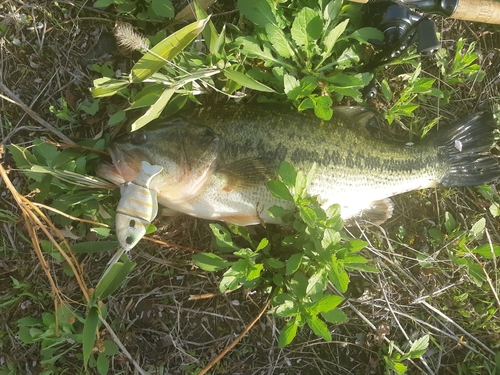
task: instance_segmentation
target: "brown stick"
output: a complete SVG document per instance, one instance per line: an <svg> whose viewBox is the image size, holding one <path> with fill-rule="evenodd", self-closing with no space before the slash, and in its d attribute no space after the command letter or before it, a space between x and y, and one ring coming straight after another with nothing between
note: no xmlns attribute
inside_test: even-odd
<svg viewBox="0 0 500 375"><path fill-rule="evenodd" d="M27 106L8 88L0 80L0 90L4 92L8 96L1 95L0 93L0 97L12 103L17 105L31 117L36 121L41 124L41 125L67 143L74 144L74 142L66 136L56 129L46 121L42 119L39 115Z"/></svg>
<svg viewBox="0 0 500 375"><path fill-rule="evenodd" d="M263 308L258 315L233 342L229 345L218 355L214 359L208 363L206 367L199 372L198 375L204 375L231 350L235 346L239 343L248 332L256 323L264 313L269 305L270 301L269 299Z"/></svg>

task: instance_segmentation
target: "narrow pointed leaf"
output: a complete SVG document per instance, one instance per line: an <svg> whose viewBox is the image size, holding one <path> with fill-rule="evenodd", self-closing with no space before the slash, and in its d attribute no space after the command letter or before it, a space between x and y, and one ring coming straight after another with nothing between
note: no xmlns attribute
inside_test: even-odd
<svg viewBox="0 0 500 375"><path fill-rule="evenodd" d="M160 96L156 102L140 117L131 125L131 131L135 131L141 128L159 116L175 92L175 89L166 89Z"/></svg>
<svg viewBox="0 0 500 375"><path fill-rule="evenodd" d="M211 17L207 17L206 19L198 21L184 27L166 38L151 49L135 64L131 71L130 78L132 83L140 82L148 78L166 64L166 60L171 60L188 46L202 31Z"/></svg>
<svg viewBox="0 0 500 375"><path fill-rule="evenodd" d="M236 82L241 85L254 90L265 92L276 92L273 89L257 81L244 73L233 70L228 69L223 72L226 77Z"/></svg>
<svg viewBox="0 0 500 375"><path fill-rule="evenodd" d="M82 338L83 350L84 366L87 367L88 361L91 355L93 349L96 336L96 330L99 318L98 315L99 315L98 308L94 306L90 309L85 321L83 329L83 334Z"/></svg>

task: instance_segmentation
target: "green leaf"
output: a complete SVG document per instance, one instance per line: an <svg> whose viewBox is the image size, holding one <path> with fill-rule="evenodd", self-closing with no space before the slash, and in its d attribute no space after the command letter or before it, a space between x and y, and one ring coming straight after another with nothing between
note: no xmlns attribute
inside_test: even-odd
<svg viewBox="0 0 500 375"><path fill-rule="evenodd" d="M126 109L127 111L131 110L150 106L154 104L165 90L165 84L154 83L156 84L148 84L139 92L135 95L134 100L131 106Z"/></svg>
<svg viewBox="0 0 500 375"><path fill-rule="evenodd" d="M358 42L363 43L367 43L371 40L375 40L382 41L384 40L384 35L379 29L371 27L366 27L359 29L354 32L348 36L348 38L357 40Z"/></svg>
<svg viewBox="0 0 500 375"><path fill-rule="evenodd" d="M157 118L161 113L175 92L175 89L167 89L163 91L163 92L155 103L140 117L132 123L131 128L132 132L137 130L148 124L148 123Z"/></svg>
<svg viewBox="0 0 500 375"><path fill-rule="evenodd" d="M104 353L108 356L116 355L119 354L119 350L117 345L112 341L108 340L104 340L103 343L104 349Z"/></svg>
<svg viewBox="0 0 500 375"><path fill-rule="evenodd" d="M119 110L110 117L108 121L108 125L111 126L115 125L121 122L125 119L126 115L126 112L123 110Z"/></svg>
<svg viewBox="0 0 500 375"><path fill-rule="evenodd" d="M476 237L482 236L484 232L486 224L486 221L484 217L480 219L474 224L473 225L470 231L470 233Z"/></svg>
<svg viewBox="0 0 500 375"><path fill-rule="evenodd" d="M318 39L321 35L323 30L323 23L320 17L317 12L307 7L303 7L295 17L292 26L291 31L291 35L293 39L297 45L303 45L307 46L311 42Z"/></svg>
<svg viewBox="0 0 500 375"><path fill-rule="evenodd" d="M258 26L264 28L268 23L276 24L277 20L275 15L274 6L270 1L262 0L254 0L250 1L246 0L238 0L237 5L238 8L243 15L253 23Z"/></svg>
<svg viewBox="0 0 500 375"><path fill-rule="evenodd" d="M280 164L278 173L281 178L283 182L287 187L292 188L295 186L296 180L297 175L294 167L290 163L286 161L282 161Z"/></svg>
<svg viewBox="0 0 500 375"><path fill-rule="evenodd" d="M445 225L447 233L450 234L456 227L456 223L451 213L447 212L445 212Z"/></svg>
<svg viewBox="0 0 500 375"><path fill-rule="evenodd" d="M408 353L408 357L411 358L420 358L426 351L429 344L429 340L430 336L428 335L424 335L424 336L416 340L412 345Z"/></svg>
<svg viewBox="0 0 500 375"><path fill-rule="evenodd" d="M274 24L268 23L265 28L267 36L272 46L275 50L280 56L285 58L289 58L295 55L295 53L287 37L281 28Z"/></svg>
<svg viewBox="0 0 500 375"><path fill-rule="evenodd" d="M136 265L136 263L131 262L127 259L124 263L118 262L112 265L111 267L99 282L94 293L94 296L99 299L105 299L110 295L120 286Z"/></svg>
<svg viewBox="0 0 500 375"><path fill-rule="evenodd" d="M277 92L269 87L261 83L250 77L244 73L231 69L227 69L222 72L226 77L226 78L230 79L247 88L263 92Z"/></svg>
<svg viewBox="0 0 500 375"><path fill-rule="evenodd" d="M500 245L492 244L493 245L488 244L484 244L471 251L475 254L478 254L488 259L493 259L493 256L498 257L500 257Z"/></svg>
<svg viewBox="0 0 500 375"><path fill-rule="evenodd" d="M280 199L291 202L294 202L293 197L287 187L283 182L275 180L270 180L268 184L269 189L274 196Z"/></svg>
<svg viewBox="0 0 500 375"><path fill-rule="evenodd" d="M299 209L300 216L302 219L309 227L314 228L316 227L316 223L317 217L316 212L312 209L308 207L302 206L300 206Z"/></svg>
<svg viewBox="0 0 500 375"><path fill-rule="evenodd" d="M336 308L329 311L323 312L320 313L323 318L324 319L329 322L338 324L347 322L349 320L345 313L341 310L338 308Z"/></svg>
<svg viewBox="0 0 500 375"><path fill-rule="evenodd" d="M215 237L215 247L219 250L225 252L232 252L240 250L240 247L234 244L230 233L222 226L219 224L213 223L209 225Z"/></svg>
<svg viewBox="0 0 500 375"><path fill-rule="evenodd" d="M293 292L298 299L302 299L303 298L307 295L306 291L308 284L308 280L305 275L299 272L295 273L290 282L290 287Z"/></svg>
<svg viewBox="0 0 500 375"><path fill-rule="evenodd" d="M329 272L328 273L330 281L343 293L347 292L347 288L349 283L349 276L341 265L336 261L331 264L329 268Z"/></svg>
<svg viewBox="0 0 500 375"><path fill-rule="evenodd" d="M198 253L193 255L193 261L197 266L206 271L212 272L227 268L231 263L216 255L212 253Z"/></svg>
<svg viewBox="0 0 500 375"><path fill-rule="evenodd" d="M269 240L267 238L263 238L259 243L257 247L256 246L256 251L259 251L264 249L268 247L269 245Z"/></svg>
<svg viewBox="0 0 500 375"><path fill-rule="evenodd" d="M297 271L302 261L303 255L304 254L297 253L299 254L294 254L291 256L289 258L286 262L286 275L290 275Z"/></svg>
<svg viewBox="0 0 500 375"><path fill-rule="evenodd" d="M96 366L97 364L97 369L100 375L105 375L108 373L109 369L109 364L110 366L109 360L105 354L103 353L99 353L97 357Z"/></svg>
<svg viewBox="0 0 500 375"><path fill-rule="evenodd" d="M322 294L326 287L326 275L324 269L320 269L309 278L308 283L306 290L306 294L314 300L317 300L321 294Z"/></svg>
<svg viewBox="0 0 500 375"><path fill-rule="evenodd" d="M130 74L130 81L134 83L142 82L156 72L167 63L165 60L171 60L188 46L202 31L210 19L208 16L206 19L194 22L177 31L166 38L148 51L133 67Z"/></svg>
<svg viewBox="0 0 500 375"><path fill-rule="evenodd" d="M71 248L74 253L91 253L106 252L111 251L116 249L120 246L117 241L90 241L88 242L77 243L71 245Z"/></svg>
<svg viewBox="0 0 500 375"><path fill-rule="evenodd" d="M208 27L205 27L202 32L203 37L208 47L211 54L218 54L224 45L225 37L225 24L223 27L220 35L218 34L216 29L211 19L208 23ZM194 6L197 20L206 19L208 16L204 9L199 5L197 1L193 1Z"/></svg>
<svg viewBox="0 0 500 375"><path fill-rule="evenodd" d="M315 303L314 308L314 312L317 313L327 312L336 308L343 300L343 298L337 295L325 294L327 295L323 295L321 299Z"/></svg>
<svg viewBox="0 0 500 375"><path fill-rule="evenodd" d="M313 316L306 319L308 325L315 334L325 339L325 341L331 341L331 335L325 323L316 316Z"/></svg>
<svg viewBox="0 0 500 375"><path fill-rule="evenodd" d="M93 5L93 7L98 8L105 8L112 4L114 0L97 0Z"/></svg>
<svg viewBox="0 0 500 375"><path fill-rule="evenodd" d="M280 269L284 267L285 267L285 263L277 259L273 258L268 258L264 260L265 264L271 268L276 269Z"/></svg>
<svg viewBox="0 0 500 375"><path fill-rule="evenodd" d="M85 320L82 337L83 353L84 364L85 368L86 368L93 349L97 331L96 333L97 326L99 319L99 311L97 307L93 306L89 311Z"/></svg>
<svg viewBox="0 0 500 375"><path fill-rule="evenodd" d="M173 5L172 4L170 0L151 0L151 6L155 14L162 17L169 18L173 18L175 14Z"/></svg>
<svg viewBox="0 0 500 375"><path fill-rule="evenodd" d="M280 348L282 348L292 342L296 335L297 331L297 326L295 320L296 319L293 319L287 323L283 328L281 331L278 344Z"/></svg>
<svg viewBox="0 0 500 375"><path fill-rule="evenodd" d="M129 82L122 79L116 79L106 77L94 79L94 87L90 89L92 95L95 98L112 96L122 89L128 86Z"/></svg>

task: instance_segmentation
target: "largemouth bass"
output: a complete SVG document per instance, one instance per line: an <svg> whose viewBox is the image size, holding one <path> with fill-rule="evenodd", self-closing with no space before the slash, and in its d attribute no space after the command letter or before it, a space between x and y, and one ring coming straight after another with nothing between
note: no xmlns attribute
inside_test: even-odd
<svg viewBox="0 0 500 375"><path fill-rule="evenodd" d="M476 185L490 182L500 177L500 161L490 153L497 125L490 113L475 114L458 121L413 147L373 138L365 126L378 118L372 111L358 107L337 107L331 121L324 121L315 117L277 106L216 106L201 108L193 113L162 122L159 129L134 132L125 142L115 142L109 150L114 164L101 164L98 174L118 184L134 180L140 171L142 160L163 167L163 171L151 180L149 188L157 193L159 204L180 212L206 219L220 220L240 225L278 222L267 211L272 205L279 205L289 209L289 203L275 198L268 190L267 181L275 177L280 162L284 160L307 173L313 164L317 164L316 172L308 191L317 197L324 208L339 203L343 220L361 220L380 223L392 215L392 204L388 197L404 192L441 185L447 187Z"/></svg>

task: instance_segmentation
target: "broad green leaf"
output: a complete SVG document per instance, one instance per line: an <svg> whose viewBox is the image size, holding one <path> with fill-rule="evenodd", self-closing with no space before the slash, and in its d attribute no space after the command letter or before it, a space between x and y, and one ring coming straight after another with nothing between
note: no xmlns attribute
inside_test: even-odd
<svg viewBox="0 0 500 375"><path fill-rule="evenodd" d="M331 341L331 335L325 323L316 316L311 316L313 317L306 317L306 320L308 325L315 334L325 339L325 341Z"/></svg>
<svg viewBox="0 0 500 375"><path fill-rule="evenodd" d="M230 233L222 226L219 224L213 223L209 225L215 237L215 247L219 250L225 252L232 252L240 250L240 247L234 244Z"/></svg>
<svg viewBox="0 0 500 375"><path fill-rule="evenodd" d="M347 288L349 283L349 276L341 265L336 261L331 264L328 274L330 281L343 293L347 292Z"/></svg>
<svg viewBox="0 0 500 375"><path fill-rule="evenodd" d="M94 80L94 87L90 89L91 92L94 98L104 97L108 97L113 95L122 89L128 86L129 82L122 79L114 79L112 78L105 77L99 78Z"/></svg>
<svg viewBox="0 0 500 375"><path fill-rule="evenodd" d="M275 312L274 312L276 316L281 317L287 317L292 316L297 314L298 309L297 305L294 300L290 298L280 301L276 299L277 306ZM290 295L286 294L284 294L288 296Z"/></svg>
<svg viewBox="0 0 500 375"><path fill-rule="evenodd" d="M300 83L298 79L291 75L287 73L285 73L283 77L284 86L284 90L285 94L287 94L288 99L293 100L297 99L298 96L301 90L300 89Z"/></svg>
<svg viewBox="0 0 500 375"><path fill-rule="evenodd" d="M161 113L175 92L175 89L165 89L158 99L144 114L132 123L131 128L132 132L137 130L148 124L148 123L157 118Z"/></svg>
<svg viewBox="0 0 500 375"><path fill-rule="evenodd" d="M267 238L263 238L260 242L256 248L256 252L264 249L269 246L269 240Z"/></svg>
<svg viewBox="0 0 500 375"><path fill-rule="evenodd" d="M188 46L202 31L210 19L208 16L206 19L198 21L186 26L172 34L152 48L133 66L130 75L130 81L134 83L141 82L148 78L166 64L166 60L171 60Z"/></svg>
<svg viewBox="0 0 500 375"><path fill-rule="evenodd" d="M354 253L359 251L365 248L368 244L367 242L359 239L353 239L346 243L345 246L349 251L349 252Z"/></svg>
<svg viewBox="0 0 500 375"><path fill-rule="evenodd" d="M93 5L93 7L98 8L105 8L112 4L114 0L97 0Z"/></svg>
<svg viewBox="0 0 500 375"><path fill-rule="evenodd" d="M175 14L174 8L171 1L169 0L151 0L151 6L155 14L162 17L169 18L173 18Z"/></svg>
<svg viewBox="0 0 500 375"><path fill-rule="evenodd" d="M126 116L126 112L123 110L119 110L110 117L108 121L108 125L111 126L115 125L119 123L124 120Z"/></svg>
<svg viewBox="0 0 500 375"><path fill-rule="evenodd" d="M300 216L302 219L308 226L313 228L316 227L316 223L317 217L316 212L312 209L308 207L304 206L300 206L299 209Z"/></svg>
<svg viewBox="0 0 500 375"><path fill-rule="evenodd" d="M325 294L327 295L323 295L321 299L315 303L314 308L314 312L317 313L327 312L336 308L343 300L343 298L337 295Z"/></svg>
<svg viewBox="0 0 500 375"><path fill-rule="evenodd" d="M296 16L292 24L291 31L291 35L293 39L297 45L302 45L307 46L311 42L318 39L321 35L323 30L323 23L318 13L311 9L307 7L303 7Z"/></svg>
<svg viewBox="0 0 500 375"><path fill-rule="evenodd" d="M345 30L349 22L348 18L337 25L332 29L328 31L322 42L323 42L324 48L323 56L323 60L329 57L337 41L342 34Z"/></svg>
<svg viewBox="0 0 500 375"><path fill-rule="evenodd" d="M342 310L338 308L336 308L329 311L323 312L320 313L323 318L324 319L329 322L338 324L347 322L349 320L348 318Z"/></svg>
<svg viewBox="0 0 500 375"><path fill-rule="evenodd" d="M277 259L273 258L266 258L264 261L266 265L274 269L280 269L284 267L285 267L285 263Z"/></svg>
<svg viewBox="0 0 500 375"><path fill-rule="evenodd" d="M231 69L227 69L222 72L227 78L232 80L236 82L241 85L254 90L265 92L275 92L273 89L261 83L250 77L244 73Z"/></svg>
<svg viewBox="0 0 500 375"><path fill-rule="evenodd" d="M250 1L246 0L238 0L237 5L242 14L253 23L258 26L263 28L269 23L273 24L277 24L277 21L274 9L274 5L270 1L262 0L254 0Z"/></svg>
<svg viewBox="0 0 500 375"><path fill-rule="evenodd" d="M85 368L86 368L93 349L96 336L96 332L97 326L99 319L99 312L97 307L93 306L89 311L86 317L85 322L83 329L82 341L83 349L82 348L83 354L84 364Z"/></svg>
<svg viewBox="0 0 500 375"><path fill-rule="evenodd" d="M267 35L272 46L275 50L280 56L285 58L289 58L295 55L293 48L292 48L288 39L282 29L277 26L277 25L269 23L265 27Z"/></svg>
<svg viewBox="0 0 500 375"><path fill-rule="evenodd" d="M297 298L300 299L304 298L307 294L306 291L308 284L308 280L305 275L299 272L295 273L291 280L290 285L291 289Z"/></svg>
<svg viewBox="0 0 500 375"><path fill-rule="evenodd" d="M193 261L197 266L206 271L214 272L228 267L231 264L222 258L212 253L198 253L193 255Z"/></svg>
<svg viewBox="0 0 500 375"><path fill-rule="evenodd" d="M486 224L486 221L484 217L480 219L475 223L474 223L470 231L470 233L476 237L482 236L484 232Z"/></svg>
<svg viewBox="0 0 500 375"><path fill-rule="evenodd" d="M89 242L83 242L70 245L72 250L75 253L89 253L106 252L110 251L115 250L119 247L118 241L91 241Z"/></svg>
<svg viewBox="0 0 500 375"><path fill-rule="evenodd" d="M379 29L371 27L365 27L360 29L359 29L354 32L347 37L347 38L354 39L361 43L367 43L371 40L375 40L382 41L384 40L384 35Z"/></svg>
<svg viewBox="0 0 500 375"><path fill-rule="evenodd" d="M293 254L286 262L286 275L290 275L297 271L302 261L303 256L304 255L299 253L297 254Z"/></svg>
<svg viewBox="0 0 500 375"><path fill-rule="evenodd" d="M445 212L445 225L447 233L450 234L456 228L456 224L455 220L450 212L446 211L448 212Z"/></svg>
<svg viewBox="0 0 500 375"><path fill-rule="evenodd" d="M96 364L97 369L100 375L104 375L108 374L109 368L110 365L109 360L105 354L103 353L98 353Z"/></svg>
<svg viewBox="0 0 500 375"><path fill-rule="evenodd" d="M290 163L286 161L282 161L280 164L278 173L281 178L283 182L287 187L291 188L295 186L297 174L294 167Z"/></svg>
<svg viewBox="0 0 500 375"><path fill-rule="evenodd" d="M331 107L333 103L331 98L328 96L318 96L313 99L314 107L314 111L316 116L321 119L328 121L332 118L333 114L333 110Z"/></svg>
<svg viewBox="0 0 500 375"><path fill-rule="evenodd" d="M290 202L294 202L293 197L285 184L280 181L274 180L270 180L268 184L269 189L274 196L280 199L285 200Z"/></svg>
<svg viewBox="0 0 500 375"><path fill-rule="evenodd" d="M420 358L426 351L429 344L429 340L430 336L428 335L424 335L424 336L416 340L412 345L408 353L409 358Z"/></svg>
<svg viewBox="0 0 500 375"><path fill-rule="evenodd" d="M478 254L488 259L493 259L493 256L498 257L500 257L500 245L492 244L491 246L488 244L484 244L471 251L475 254Z"/></svg>
<svg viewBox="0 0 500 375"><path fill-rule="evenodd" d="M328 3L324 8L323 17L326 20L333 20L336 18L342 7L342 0L334 0L329 2Z"/></svg>
<svg viewBox="0 0 500 375"><path fill-rule="evenodd" d="M320 269L309 278L308 283L306 290L306 294L312 298L315 299L325 290L326 286L326 276L324 270L325 269Z"/></svg>
<svg viewBox="0 0 500 375"><path fill-rule="evenodd" d="M103 342L104 352L106 355L110 356L118 354L119 352L118 346L112 341L108 340L104 340Z"/></svg>
<svg viewBox="0 0 500 375"><path fill-rule="evenodd" d="M280 348L282 348L292 342L296 335L297 330L297 326L295 322L295 319L293 319L287 323L283 328L281 331L279 338L279 342L278 343Z"/></svg>

